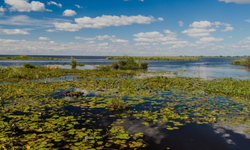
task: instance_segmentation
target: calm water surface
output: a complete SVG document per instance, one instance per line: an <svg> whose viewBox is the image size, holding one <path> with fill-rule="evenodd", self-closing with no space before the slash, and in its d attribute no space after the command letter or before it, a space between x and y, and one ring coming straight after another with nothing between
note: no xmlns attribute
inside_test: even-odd
<svg viewBox="0 0 250 150"><path fill-rule="evenodd" d="M206 79L210 79L228 77L239 79L250 79L250 70L243 66L229 65L230 62L237 58L202 58L202 61L165 61L151 60L147 61L149 64L148 71L178 71L178 76L189 77L200 77ZM50 60L0 60L0 65L4 68L10 66L21 66L25 63L29 63L42 66L49 65L60 65L60 68L65 68L69 69L71 61L69 60L60 60L56 61ZM78 59L77 63L83 63L86 65L83 67L77 67L77 69L94 69L96 65L102 64L103 65L110 65L115 60L107 60L105 56L72 56L77 59ZM71 56L31 56L34 57L47 57L66 58L70 60ZM5 57L8 55L0 55L0 57Z"/></svg>

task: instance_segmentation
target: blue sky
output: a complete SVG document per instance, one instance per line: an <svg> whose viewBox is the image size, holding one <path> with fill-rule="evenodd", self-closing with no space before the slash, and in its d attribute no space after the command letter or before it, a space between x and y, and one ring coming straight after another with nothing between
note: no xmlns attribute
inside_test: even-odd
<svg viewBox="0 0 250 150"><path fill-rule="evenodd" d="M0 54L15 54L72 55L105 55L103 56L120 55L171 56L187 55L191 56L204 55L214 56L215 55L250 55L250 0L105 0L44 0L1 0L0 7Z"/></svg>

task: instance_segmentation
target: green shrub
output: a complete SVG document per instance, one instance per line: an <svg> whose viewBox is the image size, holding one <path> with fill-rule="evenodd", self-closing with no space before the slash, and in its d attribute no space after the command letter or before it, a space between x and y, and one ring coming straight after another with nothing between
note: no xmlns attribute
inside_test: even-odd
<svg viewBox="0 0 250 150"><path fill-rule="evenodd" d="M72 68L75 68L77 65L77 59L76 59L72 57L71 58L71 64Z"/></svg>
<svg viewBox="0 0 250 150"><path fill-rule="evenodd" d="M34 64L24 63L23 66L25 68L35 68L35 65Z"/></svg>
<svg viewBox="0 0 250 150"><path fill-rule="evenodd" d="M132 57L125 56L120 58L123 60L116 61L112 63L111 67L115 69L128 70L143 69L147 69L148 67L148 63L146 62L135 61L137 60L133 57Z"/></svg>
<svg viewBox="0 0 250 150"><path fill-rule="evenodd" d="M83 63L78 63L77 66L85 66L85 64Z"/></svg>
<svg viewBox="0 0 250 150"><path fill-rule="evenodd" d="M139 65L140 69L147 69L148 67L148 62L141 62Z"/></svg>

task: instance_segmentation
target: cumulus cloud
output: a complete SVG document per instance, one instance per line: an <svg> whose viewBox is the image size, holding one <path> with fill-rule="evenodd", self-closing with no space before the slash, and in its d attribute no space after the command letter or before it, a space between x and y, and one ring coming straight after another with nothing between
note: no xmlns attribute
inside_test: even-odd
<svg viewBox="0 0 250 150"><path fill-rule="evenodd" d="M46 3L49 5L55 5L61 8L62 8L62 4L54 2L55 1L51 1Z"/></svg>
<svg viewBox="0 0 250 150"><path fill-rule="evenodd" d="M220 31L224 32L233 31L234 31L234 28L232 27L226 27L226 29Z"/></svg>
<svg viewBox="0 0 250 150"><path fill-rule="evenodd" d="M106 43L100 43L99 46L108 46L110 44Z"/></svg>
<svg viewBox="0 0 250 150"><path fill-rule="evenodd" d="M245 20L245 21L250 23L250 19L249 19Z"/></svg>
<svg viewBox="0 0 250 150"><path fill-rule="evenodd" d="M100 40L98 41L108 40L115 43L126 43L130 42L127 40L119 39L114 35L111 36L107 35L98 35L98 36L90 38L76 36L75 39L84 40L89 41Z"/></svg>
<svg viewBox="0 0 250 150"><path fill-rule="evenodd" d="M184 23L181 21L178 22L179 26L184 26Z"/></svg>
<svg viewBox="0 0 250 150"><path fill-rule="evenodd" d="M197 28L207 28L212 26L212 23L208 21L204 21L196 22L197 21L193 22L194 23L190 24L190 27Z"/></svg>
<svg viewBox="0 0 250 150"><path fill-rule="evenodd" d="M44 3L42 3L38 1L31 1L29 4L28 0L4 0L5 3L11 7L8 8L12 11L24 12L39 11L50 11L52 10L45 9L45 7Z"/></svg>
<svg viewBox="0 0 250 150"><path fill-rule="evenodd" d="M231 3L244 4L250 3L250 0L219 0L219 1L227 3Z"/></svg>
<svg viewBox="0 0 250 150"><path fill-rule="evenodd" d="M42 41L50 40L50 38L46 37L39 37L39 40L44 40Z"/></svg>
<svg viewBox="0 0 250 150"><path fill-rule="evenodd" d="M163 45L173 45L169 48L177 48L184 47L189 45L189 43L188 41L184 41L177 39L177 34L169 30L164 30L165 35L160 33L160 32L155 31L149 32L143 32L133 35L137 38L134 38L134 42L135 41L140 43L136 43L136 46L146 46L150 44L144 44L147 42L152 42L152 45L158 45L158 44L154 42L157 42Z"/></svg>
<svg viewBox="0 0 250 150"><path fill-rule="evenodd" d="M250 37L247 37L245 38L238 43L242 45L243 44L250 44Z"/></svg>
<svg viewBox="0 0 250 150"><path fill-rule="evenodd" d="M74 10L68 9L67 9L63 12L63 16L75 16L77 14Z"/></svg>
<svg viewBox="0 0 250 150"><path fill-rule="evenodd" d="M6 10L5 7L4 9L2 5L0 8L0 15L3 15Z"/></svg>
<svg viewBox="0 0 250 150"><path fill-rule="evenodd" d="M217 30L213 28L211 29L196 28L192 28L187 30L182 31L182 33L187 35L191 37L198 38L206 36L210 36L211 31L212 32L214 32Z"/></svg>
<svg viewBox="0 0 250 150"><path fill-rule="evenodd" d="M92 38L88 38L84 37L75 36L75 39L81 40L85 40L90 41L96 40L96 37Z"/></svg>
<svg viewBox="0 0 250 150"><path fill-rule="evenodd" d="M163 20L161 19L155 19L154 17L150 16L148 17L139 15L137 16L123 16L125 15L119 16L104 15L99 17L93 18L88 17L78 18L75 19L75 24L73 24L69 22L61 23L57 23L59 22L54 23L56 30L65 31L78 31L83 28L101 28L113 26L117 26L130 25L135 23L140 24L150 24L150 23L158 20L159 21Z"/></svg>
<svg viewBox="0 0 250 150"><path fill-rule="evenodd" d="M135 46L146 46L150 45L150 43L136 43Z"/></svg>
<svg viewBox="0 0 250 150"><path fill-rule="evenodd" d="M222 38L206 37L202 37L199 41L196 41L197 44L201 44L213 42L220 42L225 40Z"/></svg>
<svg viewBox="0 0 250 150"><path fill-rule="evenodd" d="M68 19L52 18L40 19L30 18L29 16L25 15L18 15L16 16L5 16L1 17L0 21L0 25L11 25L26 26L39 27L44 28L51 27L55 26L52 24L55 22L64 22L69 21Z"/></svg>
<svg viewBox="0 0 250 150"><path fill-rule="evenodd" d="M168 30L164 30L165 34L168 34L164 36L164 35L156 31L150 32L143 32L136 34L133 35L136 37L134 40L134 41L141 42L161 42L173 40L177 40L176 36L178 35Z"/></svg>
<svg viewBox="0 0 250 150"><path fill-rule="evenodd" d="M215 22L214 23L207 21L202 21L198 22L196 21L189 25L190 28L181 32L184 34L185 34L190 37L199 38L209 36L211 36L210 32L214 32L217 30L213 28L210 27L215 26L215 28L219 28L220 26L224 26L227 28L223 30L220 31L224 32L233 31L234 29L231 25L227 23ZM209 28L211 29L208 29Z"/></svg>
<svg viewBox="0 0 250 150"><path fill-rule="evenodd" d="M31 34L26 31L18 29L0 29L0 31L6 34L15 35L20 34L24 35L28 35Z"/></svg>

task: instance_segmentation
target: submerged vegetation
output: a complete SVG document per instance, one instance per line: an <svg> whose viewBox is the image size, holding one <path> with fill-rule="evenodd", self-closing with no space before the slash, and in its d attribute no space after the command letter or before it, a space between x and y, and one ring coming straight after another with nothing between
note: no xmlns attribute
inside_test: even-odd
<svg viewBox="0 0 250 150"><path fill-rule="evenodd" d="M128 56L137 60L177 60L188 61L197 60L201 60L201 59L197 57L179 56L143 56L145 57L141 56ZM106 59L122 60L127 58L127 56L118 56L114 57L107 57Z"/></svg>
<svg viewBox="0 0 250 150"><path fill-rule="evenodd" d="M115 69L127 70L131 69L129 70L142 69L147 69L148 67L148 63L146 62L142 62L139 60L135 60L137 59L133 57L123 56L125 57L121 57L121 60L113 62L111 65L112 68Z"/></svg>
<svg viewBox="0 0 250 150"><path fill-rule="evenodd" d="M0 57L0 60L68 60L66 59L59 58L47 57L30 57L26 55L19 55L21 56L17 56L9 57L11 56L5 57Z"/></svg>
<svg viewBox="0 0 250 150"><path fill-rule="evenodd" d="M235 65L240 65L250 67L250 56L248 57L247 57L244 59L239 60L235 60L231 62L230 63L230 64Z"/></svg>
<svg viewBox="0 0 250 150"><path fill-rule="evenodd" d="M250 112L250 87L249 89L250 80L237 80L229 78L218 79L209 81L198 78L176 77L161 77L163 76L149 77L140 79L134 77L143 73L145 74L149 72L138 70L122 70L122 67L131 69L132 68L140 67L139 63L133 58L128 58L118 63L121 70L115 70L108 66L101 65L93 70L61 69L55 66L46 67L42 66L30 67L31 64L20 67L11 67L0 69L0 82L12 81L9 83L4 83L0 84L0 99L1 103L0 116L0 149L101 149L137 149L149 146L148 138L144 130L139 130L135 132L128 132L125 127L127 119L129 126L141 126L151 131L165 132L167 133L171 130L177 130L188 124L212 124L217 122L235 125L240 124L246 124L245 131L250 133L250 118L248 117ZM78 79L69 81L63 80L48 82L44 80L32 80L35 79L45 79L53 77L59 77L63 79L66 76L72 76ZM186 67L181 69L186 72ZM227 115L233 115L233 117L227 117Z"/></svg>

